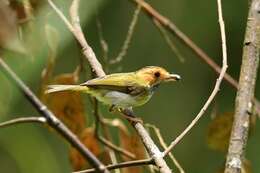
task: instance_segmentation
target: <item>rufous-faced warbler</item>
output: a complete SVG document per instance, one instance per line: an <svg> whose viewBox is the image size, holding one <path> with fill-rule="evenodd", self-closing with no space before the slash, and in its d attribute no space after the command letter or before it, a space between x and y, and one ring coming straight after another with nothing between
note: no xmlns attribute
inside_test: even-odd
<svg viewBox="0 0 260 173"><path fill-rule="evenodd" d="M177 81L181 79L180 75L175 74L171 74L161 67L153 66L148 66L134 72L124 73L116 73L93 79L89 80L84 83L77 85L49 85L46 93L50 93L62 91L77 91L89 94L93 96L98 100L103 103L111 106L114 108L130 108L143 105L150 99L156 89L162 82Z"/></svg>

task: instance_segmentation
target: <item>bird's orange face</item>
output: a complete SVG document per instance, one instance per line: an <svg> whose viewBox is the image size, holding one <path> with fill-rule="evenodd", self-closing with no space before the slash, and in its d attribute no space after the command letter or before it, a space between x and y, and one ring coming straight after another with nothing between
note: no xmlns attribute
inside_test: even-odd
<svg viewBox="0 0 260 173"><path fill-rule="evenodd" d="M165 70L164 68L155 66L148 66L143 68L139 70L138 70L136 74L140 77L147 81L150 86L152 86L162 83L160 82L177 81L181 79L181 77L180 76L176 74L172 74Z"/></svg>

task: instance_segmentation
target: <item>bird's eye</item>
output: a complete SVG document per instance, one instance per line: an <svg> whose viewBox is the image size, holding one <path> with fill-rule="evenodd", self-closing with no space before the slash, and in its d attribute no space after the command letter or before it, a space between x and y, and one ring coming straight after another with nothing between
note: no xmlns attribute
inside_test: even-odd
<svg viewBox="0 0 260 173"><path fill-rule="evenodd" d="M155 72L154 75L156 78L160 77L160 72Z"/></svg>

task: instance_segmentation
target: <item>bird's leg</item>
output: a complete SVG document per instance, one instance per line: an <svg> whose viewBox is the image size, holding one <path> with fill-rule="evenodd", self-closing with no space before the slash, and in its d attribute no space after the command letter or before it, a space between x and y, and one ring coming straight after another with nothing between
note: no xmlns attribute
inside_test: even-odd
<svg viewBox="0 0 260 173"><path fill-rule="evenodd" d="M116 105L111 105L109 109L109 113L110 112L112 113L117 111L120 112L120 115L124 116L126 119L132 123L136 123L138 122L142 124L143 124L143 120L140 118L138 118L133 115L132 115L131 111L132 113L132 108L124 109L124 110L121 108L116 107Z"/></svg>
<svg viewBox="0 0 260 173"><path fill-rule="evenodd" d="M135 117L132 113L132 109L130 108L128 109L126 109L122 110L124 109L119 109L119 110L121 114L122 115L129 121L132 123L139 123L143 124L143 120L141 118Z"/></svg>
<svg viewBox="0 0 260 173"><path fill-rule="evenodd" d="M115 105L111 105L109 109L109 113L110 111L111 113L115 111L116 107Z"/></svg>

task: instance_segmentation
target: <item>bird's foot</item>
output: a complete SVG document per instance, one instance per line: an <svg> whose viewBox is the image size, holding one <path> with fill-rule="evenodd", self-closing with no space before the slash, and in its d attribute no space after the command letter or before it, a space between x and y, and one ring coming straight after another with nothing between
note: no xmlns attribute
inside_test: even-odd
<svg viewBox="0 0 260 173"><path fill-rule="evenodd" d="M119 108L114 105L113 105L109 108L109 112L114 113L112 112L117 112L117 111L129 121L132 123L139 123L143 124L143 120L140 118L136 117L133 115L132 114L132 110L131 108L125 109Z"/></svg>
<svg viewBox="0 0 260 173"><path fill-rule="evenodd" d="M124 114L122 114L126 119L132 123L139 123L143 124L143 120L140 118L131 116Z"/></svg>
<svg viewBox="0 0 260 173"><path fill-rule="evenodd" d="M132 109L126 109L124 110L120 109L121 115L123 115L126 119L132 123L139 123L143 124L143 120L140 118L133 115Z"/></svg>
<svg viewBox="0 0 260 173"><path fill-rule="evenodd" d="M109 112L112 113L116 111L116 106L115 105L111 105L109 109Z"/></svg>

